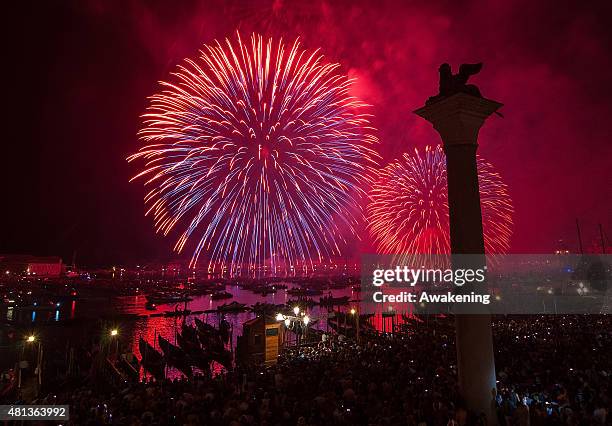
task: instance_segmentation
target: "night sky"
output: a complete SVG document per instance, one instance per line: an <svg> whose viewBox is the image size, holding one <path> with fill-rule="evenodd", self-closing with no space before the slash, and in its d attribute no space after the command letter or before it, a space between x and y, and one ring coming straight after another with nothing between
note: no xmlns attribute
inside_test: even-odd
<svg viewBox="0 0 612 426"><path fill-rule="evenodd" d="M2 167L3 196L1 205L0 253L26 253L63 256L69 262L75 249L78 263L92 265L169 259L174 240L155 236L151 218L144 218L142 183L127 183L136 170L124 158L140 147L136 135L147 98L183 58L195 55L202 44L231 35L238 28L245 34L255 31L292 40L299 35L308 49L321 48L327 59L341 64L346 74L359 78L353 92L373 106L374 122L381 140L379 149L385 165L408 150L440 142L431 126L411 112L437 91L437 69L440 63L485 62L484 70L474 79L484 96L504 103L503 118L492 117L481 132L479 153L495 166L509 186L516 210L512 253L550 253L563 238L569 249L577 250L575 218L580 218L586 246L594 245L598 236L597 224L601 222L608 236L612 238L612 84L610 80L612 35L610 2L510 1L505 2L409 1L243 1L100 1L24 2L3 14L3 91L4 97ZM368 240L355 244L356 250L369 251Z"/></svg>

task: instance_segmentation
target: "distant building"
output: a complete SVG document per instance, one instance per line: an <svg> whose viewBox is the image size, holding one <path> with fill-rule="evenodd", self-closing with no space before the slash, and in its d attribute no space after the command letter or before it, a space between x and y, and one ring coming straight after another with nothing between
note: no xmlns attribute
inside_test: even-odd
<svg viewBox="0 0 612 426"><path fill-rule="evenodd" d="M41 257L29 255L0 255L0 270L8 274L27 275L39 277L47 277L51 278L61 276L64 270L62 259L57 256Z"/></svg>

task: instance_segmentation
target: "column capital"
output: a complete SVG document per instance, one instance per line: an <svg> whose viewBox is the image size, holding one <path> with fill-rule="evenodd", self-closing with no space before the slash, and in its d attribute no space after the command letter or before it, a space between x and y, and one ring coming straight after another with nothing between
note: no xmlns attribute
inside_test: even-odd
<svg viewBox="0 0 612 426"><path fill-rule="evenodd" d="M454 145L477 145L478 133L486 118L503 106L501 103L491 100L470 95L463 93L457 93L445 99L427 105L414 111L414 113L430 122L439 133L445 146Z"/></svg>

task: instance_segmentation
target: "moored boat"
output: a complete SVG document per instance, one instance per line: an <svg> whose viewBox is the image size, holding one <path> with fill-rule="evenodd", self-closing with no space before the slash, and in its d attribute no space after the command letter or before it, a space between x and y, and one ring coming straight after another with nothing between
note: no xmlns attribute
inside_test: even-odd
<svg viewBox="0 0 612 426"><path fill-rule="evenodd" d="M321 297L319 301L319 305L324 306L335 306L346 305L349 303L349 299L351 299L347 296L337 297L328 296L324 296L326 297Z"/></svg>
<svg viewBox="0 0 612 426"><path fill-rule="evenodd" d="M179 347L172 344L166 339L160 335L158 337L158 341L161 348L164 353L164 356L168 363L170 365L176 368L188 377L191 377L193 374L190 363L184 351Z"/></svg>
<svg viewBox="0 0 612 426"><path fill-rule="evenodd" d="M141 363L144 369L154 376L158 380L163 380L165 377L164 371L165 367L165 361L162 355L158 352L149 344L141 337L139 340L139 348L142 358Z"/></svg>
<svg viewBox="0 0 612 426"><path fill-rule="evenodd" d="M217 311L222 312L230 313L235 312L243 312L248 310L248 308L246 304L240 303L234 301L228 304L224 304L217 307Z"/></svg>
<svg viewBox="0 0 612 426"><path fill-rule="evenodd" d="M184 294L182 294L171 292L158 292L146 296L148 302L159 304L171 303L184 302L188 302L193 300L193 299Z"/></svg>
<svg viewBox="0 0 612 426"><path fill-rule="evenodd" d="M294 288L287 290L287 293L294 296L298 296L302 297L307 296L313 296L322 295L323 291L319 289L307 288Z"/></svg>
<svg viewBox="0 0 612 426"><path fill-rule="evenodd" d="M216 292L211 294L210 298L213 300L218 300L231 298L234 296L230 293L225 291L219 291L221 292Z"/></svg>
<svg viewBox="0 0 612 426"><path fill-rule="evenodd" d="M199 343L195 329L189 330L191 327L183 325L182 334L177 334L177 342L179 346L186 354L191 365L197 367L205 373L209 372L211 358L206 353Z"/></svg>

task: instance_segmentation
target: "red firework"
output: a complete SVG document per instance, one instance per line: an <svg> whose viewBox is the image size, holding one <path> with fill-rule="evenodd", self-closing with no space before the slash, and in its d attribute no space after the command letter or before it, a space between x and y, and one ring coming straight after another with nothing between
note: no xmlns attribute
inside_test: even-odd
<svg viewBox="0 0 612 426"><path fill-rule="evenodd" d="M422 154L417 149L413 155L404 154L402 158L390 164L381 171L371 193L371 201L367 209L369 229L379 252L387 254L450 254L447 177L445 157L441 147L431 148L427 146ZM507 186L489 162L477 156L477 162L486 253L501 254L508 250L512 233L512 221L513 207Z"/></svg>

